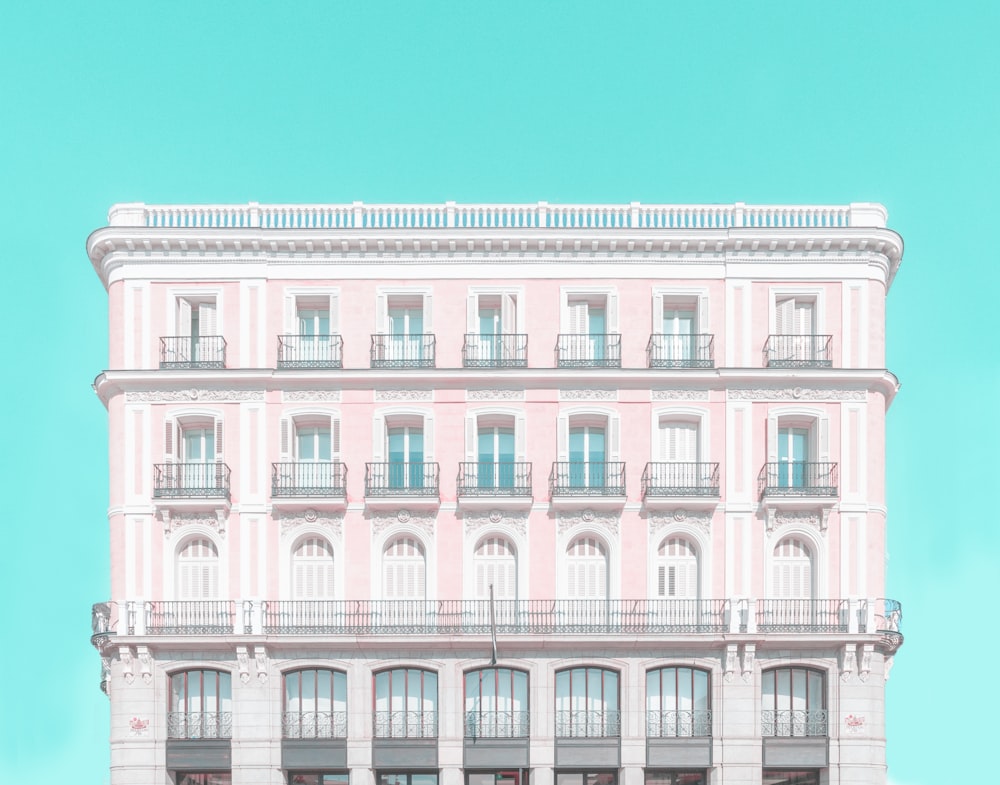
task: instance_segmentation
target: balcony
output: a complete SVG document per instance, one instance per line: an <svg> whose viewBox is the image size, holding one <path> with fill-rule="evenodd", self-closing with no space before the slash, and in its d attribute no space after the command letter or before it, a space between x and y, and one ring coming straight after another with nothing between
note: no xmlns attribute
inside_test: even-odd
<svg viewBox="0 0 1000 785"><path fill-rule="evenodd" d="M646 737L651 738L674 738L707 737L712 736L712 710L703 709L701 710L648 710L646 716Z"/></svg>
<svg viewBox="0 0 1000 785"><path fill-rule="evenodd" d="M204 463L170 463L154 465L154 484L153 493L154 499L165 500L218 500L229 501L231 472L227 464L216 462Z"/></svg>
<svg viewBox="0 0 1000 785"><path fill-rule="evenodd" d="M371 339L371 369L382 369L435 368L436 339L434 334L393 335L389 334L372 334Z"/></svg>
<svg viewBox="0 0 1000 785"><path fill-rule="evenodd" d="M766 368L796 369L805 368L832 368L832 335L769 335L763 350L763 363Z"/></svg>
<svg viewBox="0 0 1000 785"><path fill-rule="evenodd" d="M466 334L463 346L463 367L470 368L527 368L527 334Z"/></svg>
<svg viewBox="0 0 1000 785"><path fill-rule="evenodd" d="M347 737L347 711L287 711L282 714L282 735L284 739L342 739Z"/></svg>
<svg viewBox="0 0 1000 785"><path fill-rule="evenodd" d="M515 507L530 507L532 500L532 464L528 462L461 462L459 468L456 483L458 502L464 507L498 506L509 509Z"/></svg>
<svg viewBox="0 0 1000 785"><path fill-rule="evenodd" d="M559 334L556 349L556 365L560 368L621 368L621 334Z"/></svg>
<svg viewBox="0 0 1000 785"><path fill-rule="evenodd" d="M128 625L129 635L135 634L137 629L137 616L141 612L144 632L149 635L226 635L233 634L236 617L234 600L191 600L189 601L151 601L143 603L141 609L130 603L128 609Z"/></svg>
<svg viewBox="0 0 1000 785"><path fill-rule="evenodd" d="M554 462L549 478L549 491L553 505L565 507L585 503L589 506L616 506L622 504L626 495L625 474L625 462Z"/></svg>
<svg viewBox="0 0 1000 785"><path fill-rule="evenodd" d="M851 628L851 602L843 599L758 599L757 603L756 616L756 624L758 632L771 633L787 632L792 633L848 633ZM857 610L857 619L858 629L864 629L867 612L867 603Z"/></svg>
<svg viewBox="0 0 1000 785"><path fill-rule="evenodd" d="M434 738L438 737L438 715L436 711L428 711L420 710L408 711L402 710L396 711L376 710L373 717L373 737L384 739L413 739Z"/></svg>
<svg viewBox="0 0 1000 785"><path fill-rule="evenodd" d="M226 342L223 336L173 336L160 338L160 362L158 366L162 369L185 370L224 369L226 362Z"/></svg>
<svg viewBox="0 0 1000 785"><path fill-rule="evenodd" d="M608 710L593 709L591 710L556 710L555 715L555 737L560 738L600 738L619 737L621 733L621 714L619 710Z"/></svg>
<svg viewBox="0 0 1000 785"><path fill-rule="evenodd" d="M278 340L277 369L342 369L343 338L338 335L279 335Z"/></svg>
<svg viewBox="0 0 1000 785"><path fill-rule="evenodd" d="M760 472L758 478L758 491L761 498L836 498L838 494L838 464L831 462L812 462L789 461L766 463Z"/></svg>
<svg viewBox="0 0 1000 785"><path fill-rule="evenodd" d="M168 712L167 717L167 738L172 739L232 739L232 713L227 711L215 711L213 712Z"/></svg>
<svg viewBox="0 0 1000 785"><path fill-rule="evenodd" d="M652 462L646 464L642 477L642 498L647 508L654 509L665 505L672 506L679 500L683 500L686 505L694 507L701 506L714 506L720 497L719 462Z"/></svg>
<svg viewBox="0 0 1000 785"><path fill-rule="evenodd" d="M529 738L529 711L511 711L481 710L479 711L467 711L465 717L465 739L492 739Z"/></svg>
<svg viewBox="0 0 1000 785"><path fill-rule="evenodd" d="M409 504L436 504L439 499L439 464L435 462L381 462L365 464L365 496L367 505L387 505L398 506L399 502L405 501Z"/></svg>
<svg viewBox="0 0 1000 785"><path fill-rule="evenodd" d="M274 505L287 508L299 506L306 507L343 507L346 503L346 479L347 471L344 463L337 461L324 461L320 462L288 462L272 463L272 496Z"/></svg>
<svg viewBox="0 0 1000 785"><path fill-rule="evenodd" d="M761 735L765 737L824 737L828 735L828 712L824 709L812 710L762 710L761 715Z"/></svg>
<svg viewBox="0 0 1000 785"><path fill-rule="evenodd" d="M710 334L652 334L647 345L648 368L668 369L714 369L714 336Z"/></svg>

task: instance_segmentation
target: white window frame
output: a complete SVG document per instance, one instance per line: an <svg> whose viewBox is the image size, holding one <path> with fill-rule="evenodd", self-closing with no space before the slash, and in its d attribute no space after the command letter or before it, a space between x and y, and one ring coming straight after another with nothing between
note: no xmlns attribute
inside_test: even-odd
<svg viewBox="0 0 1000 785"><path fill-rule="evenodd" d="M199 522L184 525L172 547L163 547L162 552L163 596L177 601L179 588L176 583L178 559L181 551L187 543L195 539L206 539L212 541L218 555L218 597L213 599L226 599L229 595L229 555L226 541L212 528Z"/></svg>
<svg viewBox="0 0 1000 785"><path fill-rule="evenodd" d="M653 286L652 294L651 334L662 334L664 306L664 301L679 300L691 300L694 307L695 317L695 334L711 334L710 323L710 310L709 291L707 287L688 287L682 288Z"/></svg>
<svg viewBox="0 0 1000 785"><path fill-rule="evenodd" d="M284 305L283 322L283 334L292 335L298 335L298 300L302 298L317 299L328 298L329 321L331 335L340 335L340 315L341 291L340 287L285 287L283 294Z"/></svg>
<svg viewBox="0 0 1000 785"><path fill-rule="evenodd" d="M513 297L515 301L515 321L514 330L510 329L510 325L504 326L505 334L523 334L527 332L525 325L525 292L524 287L494 286L468 286L467 313L467 333L478 334L479 330L478 316L479 306L479 297L484 296L499 296L508 295Z"/></svg>
<svg viewBox="0 0 1000 785"><path fill-rule="evenodd" d="M517 587L517 598L526 599L530 597L528 592L530 567L529 552L529 543L526 537L512 525L506 523L506 519L502 519L498 523L466 531L464 544L465 564L469 567L463 570L463 596L471 600L476 598L475 551L478 544L487 537L502 537L509 541L515 550L517 563L516 573Z"/></svg>
<svg viewBox="0 0 1000 785"><path fill-rule="evenodd" d="M616 462L621 461L621 428L620 411L611 408L590 406L588 407L573 407L560 410L557 417L557 461L564 462L569 461L569 436L571 427L582 427L571 423L575 419L590 418L597 419L602 417L605 421L606 462Z"/></svg>
<svg viewBox="0 0 1000 785"><path fill-rule="evenodd" d="M807 428L809 432L808 444L809 450L808 462L832 462L830 442L831 423L830 410L811 407L788 407L781 406L769 408L766 423L766 439L767 463L778 463L778 446L779 430L785 428Z"/></svg>
<svg viewBox="0 0 1000 785"><path fill-rule="evenodd" d="M390 424L390 420L395 419L409 420L411 418L419 418L422 424L424 447L424 463L430 463L435 461L434 438L434 413L432 409L426 408L402 407L390 407L376 410L373 414L372 448L371 453L373 463L383 463L388 461L388 431L390 427L405 427Z"/></svg>
<svg viewBox="0 0 1000 785"><path fill-rule="evenodd" d="M425 594L424 601L429 603L435 601L437 596L437 572L435 538L417 527L409 524L397 524L389 527L373 539L370 568L371 599L385 599L384 592L383 556L386 545L398 537L411 537L419 542L424 549L425 567Z"/></svg>
<svg viewBox="0 0 1000 785"><path fill-rule="evenodd" d="M692 407L675 407L654 408L651 413L651 443L650 460L655 463L667 462L666 456L662 455L662 447L660 443L660 426L663 421L695 424L697 428L697 443L698 455L697 460L701 462L711 462L711 457L709 423L710 418L708 409Z"/></svg>
<svg viewBox="0 0 1000 785"><path fill-rule="evenodd" d="M579 537L595 537L603 543L607 556L607 598L612 599L620 598L621 592L620 542L618 537L614 537L608 529L588 523L582 523L566 528L555 537L556 595L558 599L568 599L568 570L566 560L569 545Z"/></svg>
<svg viewBox="0 0 1000 785"><path fill-rule="evenodd" d="M605 325L606 334L619 334L620 311L617 287L580 285L582 286L560 286L560 333L569 334L573 332L570 328L569 317L569 302L571 298L586 298L603 296L605 300Z"/></svg>
<svg viewBox="0 0 1000 785"><path fill-rule="evenodd" d="M782 540L795 538L803 541L812 552L812 585L813 599L828 599L828 551L824 540L816 535L815 531L802 526L792 524L784 526L764 537L763 546L763 562L765 582L765 598L775 598L773 582L774 564L774 553L777 546Z"/></svg>
<svg viewBox="0 0 1000 785"><path fill-rule="evenodd" d="M660 545L671 538L680 537L688 540L694 549L698 560L698 598L704 599L713 597L711 546L711 538L700 529L690 524L673 522L668 526L649 532L647 543L647 554L648 598L658 600L658 574L659 558L658 553Z"/></svg>
<svg viewBox="0 0 1000 785"><path fill-rule="evenodd" d="M777 301L790 298L805 300L814 302L814 335L821 335L829 334L826 328L826 289L822 287L817 288L795 287L773 287L769 289L768 335L778 335L776 326L777 314Z"/></svg>
<svg viewBox="0 0 1000 785"><path fill-rule="evenodd" d="M181 326L178 322L178 309L180 300L190 300L203 301L214 300L216 312L216 329L214 335L225 336L223 288L219 287L207 287L203 288L185 287L181 288L169 287L166 293L167 324L170 330L166 335L171 336L181 336Z"/></svg>
<svg viewBox="0 0 1000 785"><path fill-rule="evenodd" d="M423 334L433 334L433 291L431 287L387 287L381 286L376 288L375 319L375 334L385 335L389 334L389 323L388 319L389 307L389 297L422 297L422 310Z"/></svg>
<svg viewBox="0 0 1000 785"><path fill-rule="evenodd" d="M299 543L310 538L318 538L326 540L334 553L334 586L337 598L342 599L345 595L345 563L343 551L343 538L334 531L317 523L311 524L307 523L290 529L282 533L279 554L280 561L279 578L279 596L283 599L294 600L294 591L292 569L293 554Z"/></svg>

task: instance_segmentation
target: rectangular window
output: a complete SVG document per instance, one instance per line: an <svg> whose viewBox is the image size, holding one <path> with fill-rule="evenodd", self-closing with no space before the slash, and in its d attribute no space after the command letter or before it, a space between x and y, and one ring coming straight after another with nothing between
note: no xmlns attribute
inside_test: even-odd
<svg viewBox="0 0 1000 785"><path fill-rule="evenodd" d="M225 342L221 335L218 323L216 298L212 296L177 297L174 306L175 335L161 337L161 367L179 369L225 368Z"/></svg>

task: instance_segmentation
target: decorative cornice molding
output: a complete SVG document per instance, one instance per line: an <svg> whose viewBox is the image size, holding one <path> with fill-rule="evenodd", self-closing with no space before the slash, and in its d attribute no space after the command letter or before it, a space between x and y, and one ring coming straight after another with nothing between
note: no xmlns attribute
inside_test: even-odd
<svg viewBox="0 0 1000 785"><path fill-rule="evenodd" d="M659 530L675 526L683 523L695 526L707 534L710 533L713 513L709 511L692 511L681 508L676 508L672 510L659 511L650 513L648 517L649 526L651 534L656 534Z"/></svg>
<svg viewBox="0 0 1000 785"><path fill-rule="evenodd" d="M509 389L490 388L486 389L468 389L466 392L466 400L471 401L521 401L525 400L525 391L522 389Z"/></svg>
<svg viewBox="0 0 1000 785"><path fill-rule="evenodd" d="M330 390L311 389L307 390L284 390L282 393L282 402L337 402L341 401L342 394L341 390Z"/></svg>
<svg viewBox="0 0 1000 785"><path fill-rule="evenodd" d="M433 400L433 391L429 390L384 389L374 391L374 400L377 402L424 402Z"/></svg>
<svg viewBox="0 0 1000 785"><path fill-rule="evenodd" d="M800 526L810 526L823 533L827 531L829 517L832 511L832 506L825 506L821 508L805 510L790 510L782 509L771 506L766 509L766 528L769 533L780 527L789 525Z"/></svg>
<svg viewBox="0 0 1000 785"><path fill-rule="evenodd" d="M589 400L616 401L618 398L617 390L611 389L559 389L559 399L565 401Z"/></svg>
<svg viewBox="0 0 1000 785"><path fill-rule="evenodd" d="M125 390L125 403L189 403L200 402L223 403L250 401L264 401L264 390L210 389L189 388L177 390Z"/></svg>
<svg viewBox="0 0 1000 785"><path fill-rule="evenodd" d="M293 532L298 528L305 525L320 526L329 529L330 533L338 538L342 536L343 521L344 517L343 513L335 513L331 514L321 513L314 509L310 508L303 511L281 511L276 514L275 518L279 524L282 536Z"/></svg>
<svg viewBox="0 0 1000 785"><path fill-rule="evenodd" d="M605 529L616 538L619 534L620 514L613 512L596 511L589 508L580 511L558 512L558 530L561 535L574 527L582 524L598 526Z"/></svg>
<svg viewBox="0 0 1000 785"><path fill-rule="evenodd" d="M709 400L709 390L663 389L653 389L651 392L651 400L656 401L692 400L703 401Z"/></svg>
<svg viewBox="0 0 1000 785"><path fill-rule="evenodd" d="M399 524L413 525L433 536L435 532L436 512L412 511L406 509L400 509L392 513L371 516L372 535L376 536L389 527Z"/></svg>
<svg viewBox="0 0 1000 785"><path fill-rule="evenodd" d="M220 536L225 537L228 517L228 511L223 508L218 508L211 512L177 512L165 507L158 511L164 527L164 534L168 538L178 529L186 525L199 524L206 526L215 530Z"/></svg>
<svg viewBox="0 0 1000 785"><path fill-rule="evenodd" d="M759 388L728 388L727 393L727 400L740 400L809 401L867 401L867 392L863 390L851 390L827 388L810 388L796 387L792 388L782 387L763 387Z"/></svg>
<svg viewBox="0 0 1000 785"><path fill-rule="evenodd" d="M463 516L465 533L470 534L484 527L496 525L506 526L514 530L521 536L525 536L527 531L528 515L527 511L507 511L496 509L488 512L467 513Z"/></svg>

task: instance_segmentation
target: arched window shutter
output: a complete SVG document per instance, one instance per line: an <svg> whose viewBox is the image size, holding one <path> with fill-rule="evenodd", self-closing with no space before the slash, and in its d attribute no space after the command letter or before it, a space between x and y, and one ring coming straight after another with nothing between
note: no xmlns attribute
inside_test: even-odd
<svg viewBox="0 0 1000 785"><path fill-rule="evenodd" d="M697 323L694 327L698 333L709 333L709 299L707 295L701 295L698 299Z"/></svg>
<svg viewBox="0 0 1000 785"><path fill-rule="evenodd" d="M478 334L479 330L478 325L478 296L474 294L469 294L467 302L467 332L473 334Z"/></svg>
<svg viewBox="0 0 1000 785"><path fill-rule="evenodd" d="M778 424L777 417L773 415L769 415L767 422L767 463L774 463L778 461Z"/></svg>
<svg viewBox="0 0 1000 785"><path fill-rule="evenodd" d="M652 327L651 332L654 334L661 334L663 331L663 294L654 294L652 302Z"/></svg>
<svg viewBox="0 0 1000 785"><path fill-rule="evenodd" d="M620 420L619 415L616 414L608 416L609 446L610 461L618 461L620 458Z"/></svg>
<svg viewBox="0 0 1000 785"><path fill-rule="evenodd" d="M425 334L433 332L433 299L431 293L425 293L423 301L423 330Z"/></svg>
<svg viewBox="0 0 1000 785"><path fill-rule="evenodd" d="M329 299L329 330L331 334L339 334L339 297L336 295L331 295Z"/></svg>
<svg viewBox="0 0 1000 785"><path fill-rule="evenodd" d="M387 296L383 293L376 294L376 327L375 332L383 334L388 333L388 315Z"/></svg>
<svg viewBox="0 0 1000 785"><path fill-rule="evenodd" d="M515 447L516 461L523 462L527 461L526 428L525 414L522 411L515 416Z"/></svg>
<svg viewBox="0 0 1000 785"><path fill-rule="evenodd" d="M475 461L477 456L477 439L476 416L470 412L465 415L465 447L466 461Z"/></svg>
<svg viewBox="0 0 1000 785"><path fill-rule="evenodd" d="M606 300L606 310L607 322L606 331L609 333L616 333L619 331L618 318L618 298L616 292L608 292Z"/></svg>
<svg viewBox="0 0 1000 785"><path fill-rule="evenodd" d="M568 416L564 414L559 414L557 422L557 440L558 460L563 462L568 461L568 433L569 429Z"/></svg>
<svg viewBox="0 0 1000 785"><path fill-rule="evenodd" d="M284 298L284 331L288 334L294 335L299 334L301 329L298 321L296 309L296 298L292 295L286 294Z"/></svg>
<svg viewBox="0 0 1000 785"><path fill-rule="evenodd" d="M825 414L818 419L818 451L817 460L821 462L826 462L830 460L829 441L829 416Z"/></svg>
<svg viewBox="0 0 1000 785"><path fill-rule="evenodd" d="M336 415L331 415L330 420L331 448L331 460L339 460L341 449L340 418Z"/></svg>
<svg viewBox="0 0 1000 785"><path fill-rule="evenodd" d="M434 418L432 414L428 414L424 416L423 427L425 461L429 462L434 460Z"/></svg>
<svg viewBox="0 0 1000 785"><path fill-rule="evenodd" d="M372 446L372 456L373 462L378 463L385 461L386 440L386 428L384 416L376 415L373 419Z"/></svg>
<svg viewBox="0 0 1000 785"><path fill-rule="evenodd" d="M291 460L292 452L291 429L291 423L288 417L282 417L280 420L280 446L279 444L280 459L283 463Z"/></svg>

